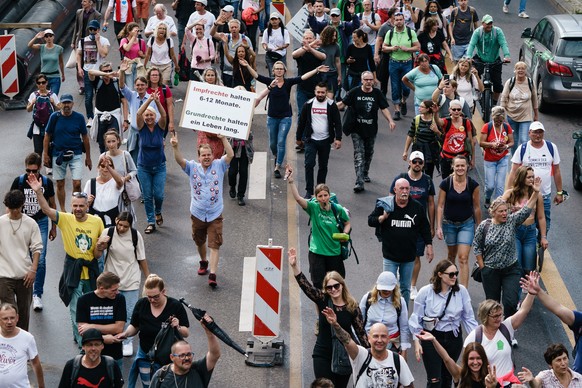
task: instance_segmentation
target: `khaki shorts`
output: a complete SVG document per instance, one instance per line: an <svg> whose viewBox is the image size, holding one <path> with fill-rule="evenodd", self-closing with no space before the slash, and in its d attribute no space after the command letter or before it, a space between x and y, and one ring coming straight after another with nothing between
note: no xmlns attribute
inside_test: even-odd
<svg viewBox="0 0 582 388"><path fill-rule="evenodd" d="M137 14L137 18L145 19L149 18L149 12L150 0L136 0L137 10L136 8Z"/></svg>
<svg viewBox="0 0 582 388"><path fill-rule="evenodd" d="M214 249L219 249L223 242L222 230L223 228L223 216L221 215L213 221L207 222L201 220L191 215L192 227L192 237L196 245L199 246L205 244L208 236L208 247Z"/></svg>
<svg viewBox="0 0 582 388"><path fill-rule="evenodd" d="M155 68L159 70L161 74L163 82L166 85L170 85L171 81L171 76L173 68L173 62L169 62L168 64L162 65L158 65L151 63L150 64L150 68Z"/></svg>

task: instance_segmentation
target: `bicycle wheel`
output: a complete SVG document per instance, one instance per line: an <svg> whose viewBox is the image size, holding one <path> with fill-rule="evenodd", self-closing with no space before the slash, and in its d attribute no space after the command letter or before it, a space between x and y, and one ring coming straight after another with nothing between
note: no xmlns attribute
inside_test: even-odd
<svg viewBox="0 0 582 388"><path fill-rule="evenodd" d="M490 121L491 107L492 103L491 100L492 96L491 95L491 90L487 89L485 89L482 94L482 100L481 104L482 108L482 118L484 123L488 123Z"/></svg>

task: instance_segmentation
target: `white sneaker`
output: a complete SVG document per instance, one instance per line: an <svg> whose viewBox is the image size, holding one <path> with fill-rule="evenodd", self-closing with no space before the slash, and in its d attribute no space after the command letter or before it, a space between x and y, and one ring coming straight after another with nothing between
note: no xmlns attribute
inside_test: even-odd
<svg viewBox="0 0 582 388"><path fill-rule="evenodd" d="M524 12L520 12L518 15L518 17L523 18L529 18L529 15Z"/></svg>
<svg viewBox="0 0 582 388"><path fill-rule="evenodd" d="M416 286L412 286L410 290L410 300L414 300L417 296L418 292Z"/></svg>
<svg viewBox="0 0 582 388"><path fill-rule="evenodd" d="M504 13L508 13L509 11L508 6L504 4L503 7L503 11Z"/></svg>
<svg viewBox="0 0 582 388"><path fill-rule="evenodd" d="M41 297L37 296L38 295L33 295L33 310L38 312L43 310L43 306L42 302Z"/></svg>
<svg viewBox="0 0 582 388"><path fill-rule="evenodd" d="M512 341L511 345L513 346L511 347L515 347L514 348L518 346L518 341L514 338Z"/></svg>
<svg viewBox="0 0 582 388"><path fill-rule="evenodd" d="M91 128L93 123L93 119L88 119L86 125L87 128Z"/></svg>
<svg viewBox="0 0 582 388"><path fill-rule="evenodd" d="M127 342L129 343L123 343L122 350L124 358L125 357L129 357L133 355L133 346L131 342Z"/></svg>

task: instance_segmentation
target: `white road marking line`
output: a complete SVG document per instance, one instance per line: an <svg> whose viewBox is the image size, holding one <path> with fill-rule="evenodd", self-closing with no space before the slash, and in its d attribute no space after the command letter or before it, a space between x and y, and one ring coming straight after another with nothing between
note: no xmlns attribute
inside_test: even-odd
<svg viewBox="0 0 582 388"><path fill-rule="evenodd" d="M239 318L239 332L252 332L252 326L254 306L254 291L256 271L256 257L244 257L241 298L241 302Z"/></svg>
<svg viewBox="0 0 582 388"><path fill-rule="evenodd" d="M268 157L267 152L255 152L254 155L253 162L250 166L249 178L248 199L266 199L267 172L267 167Z"/></svg>

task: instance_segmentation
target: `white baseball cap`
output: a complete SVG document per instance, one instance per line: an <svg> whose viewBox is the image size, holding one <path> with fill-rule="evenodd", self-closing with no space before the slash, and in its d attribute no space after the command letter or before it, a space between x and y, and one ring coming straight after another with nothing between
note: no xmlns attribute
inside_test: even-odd
<svg viewBox="0 0 582 388"><path fill-rule="evenodd" d="M415 159L420 159L423 161L425 160L424 157L423 153L420 151L413 151L410 155L409 160L412 161Z"/></svg>
<svg viewBox="0 0 582 388"><path fill-rule="evenodd" d="M534 121L530 124L529 131L538 130L540 129L545 132L545 128L543 124L541 122L537 121Z"/></svg>
<svg viewBox="0 0 582 388"><path fill-rule="evenodd" d="M392 272L387 271L383 271L379 276L376 283L376 289L380 291L393 291L397 284L397 280L395 276Z"/></svg>

